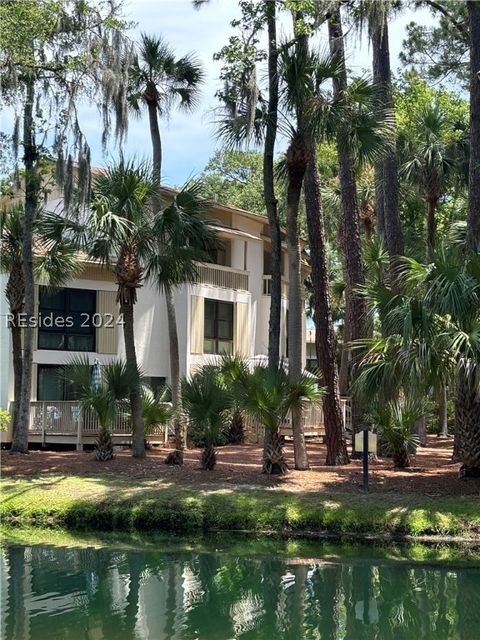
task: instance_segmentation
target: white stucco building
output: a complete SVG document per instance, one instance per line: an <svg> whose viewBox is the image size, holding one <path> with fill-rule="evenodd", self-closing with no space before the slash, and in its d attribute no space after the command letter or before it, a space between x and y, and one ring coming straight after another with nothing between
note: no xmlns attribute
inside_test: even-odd
<svg viewBox="0 0 480 640"><path fill-rule="evenodd" d="M248 357L267 353L270 298L270 236L267 218L230 206L211 204L205 216L214 223L222 244L212 263L198 265L198 283L180 286L175 294L182 377L224 351L240 353ZM35 344L32 389L32 422L45 422L48 408L71 400L69 389L59 381L56 366L69 363L73 356L87 354L91 364L96 357L102 362L124 356L123 329L117 324L118 308L115 300L117 288L113 274L92 262L86 262L80 274L66 283L63 289L52 295L36 284L36 312L39 316L60 315L74 318L73 327L41 327L35 331ZM169 347L166 309L164 297L152 284L146 283L139 289L134 318L137 354L140 366L151 386L155 387L169 382ZM7 408L13 398L13 375L9 332L6 321L2 318L0 340L1 354L0 405ZM283 244L282 251L283 277L281 323L281 357L287 357L287 300L288 290L286 248ZM3 274L1 312L3 317L9 311L4 296L6 278ZM61 207L61 199L51 199L47 206L51 211ZM170 199L176 192L163 188L163 198ZM34 409L42 403L44 408L37 415ZM96 322L85 322L87 317L96 317ZM33 432L42 425L38 424L32 426ZM9 434L3 434L3 440L9 440ZM113 321L106 322L110 313Z"/></svg>

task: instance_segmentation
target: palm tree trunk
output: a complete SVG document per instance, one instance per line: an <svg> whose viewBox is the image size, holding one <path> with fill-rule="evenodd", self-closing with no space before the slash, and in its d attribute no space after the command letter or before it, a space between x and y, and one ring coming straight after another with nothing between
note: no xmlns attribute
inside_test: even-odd
<svg viewBox="0 0 480 640"><path fill-rule="evenodd" d="M360 238L359 215L356 186L355 167L352 151L347 145L337 144L344 236L345 242L346 292L352 295L348 308L350 312L348 320L350 329L350 336L352 340L367 337L367 312L365 299L359 294L359 289L365 285L365 279ZM345 62L345 54L340 10L338 6L332 13L328 24L330 48L331 52L337 55L340 62L341 72L333 82L334 97L338 100L347 89L347 78ZM361 430L365 423L365 417L358 396L354 400L352 407L352 420L354 432Z"/></svg>
<svg viewBox="0 0 480 640"><path fill-rule="evenodd" d="M276 7L275 2L268 2L266 6L266 12L268 31L268 87L269 97L263 163L264 198L268 217L271 241L271 285L268 352L269 366L277 368L278 364L280 351L281 290L281 243L280 226L274 187L274 154L277 126L278 96L278 59L276 29Z"/></svg>
<svg viewBox="0 0 480 640"><path fill-rule="evenodd" d="M183 464L183 451L185 447L185 434L183 432L181 415L179 414L181 402L180 380L179 347L175 305L173 293L169 287L166 287L165 293L168 323L169 341L171 385L172 399L172 403L174 410L175 450L175 458L176 464Z"/></svg>
<svg viewBox="0 0 480 640"><path fill-rule="evenodd" d="M447 389L445 385L442 385L438 392L438 433L439 437L444 438L448 437L448 412L447 393Z"/></svg>
<svg viewBox="0 0 480 640"><path fill-rule="evenodd" d="M12 347L13 366L14 378L14 396L12 422L12 434L14 438L18 427L19 404L21 395L22 379L23 366L22 359L22 344L21 329L18 325L18 318L11 327Z"/></svg>
<svg viewBox="0 0 480 640"><path fill-rule="evenodd" d="M306 150L298 139L293 139L286 153L287 161L288 180L287 197L287 241L289 284L288 307L288 356L289 378L293 385L298 382L302 372L302 322L303 318L302 307L301 254L300 246L298 217L299 205L303 180L307 166L308 154ZM295 466L296 470L308 470L309 466L301 410L297 409L292 411L292 423Z"/></svg>
<svg viewBox="0 0 480 640"><path fill-rule="evenodd" d="M392 143L387 151L379 171L379 178L381 182L380 195L380 206L383 211L386 245L390 258L392 282L396 279L397 275L398 258L404 254L404 242L400 216L399 203L398 161L395 141L393 136ZM391 76L388 29L388 12L385 8L382 16L379 20L378 15L370 21L370 35L372 43L373 65L373 79L383 90L383 107L394 111Z"/></svg>
<svg viewBox="0 0 480 640"><path fill-rule="evenodd" d="M132 453L133 457L141 458L145 457L145 441L142 417L142 408L140 388L138 377L137 381L130 391L130 401L133 427L132 448ZM135 344L134 331L134 309L133 304L129 304L121 301L120 308L124 323L123 326L126 360L127 366L133 371L138 373L138 369Z"/></svg>
<svg viewBox="0 0 480 640"><path fill-rule="evenodd" d="M461 371L457 385L455 404L455 427L454 458L462 463L461 473L465 476L480 476L480 398L478 394L478 385L473 372L465 373Z"/></svg>
<svg viewBox="0 0 480 640"><path fill-rule="evenodd" d="M349 460L344 435L344 427L339 395L335 337L333 328L330 297L323 212L321 203L320 180L318 173L316 150L312 148L305 178L305 200L310 251L310 260L312 272L315 336L317 359L321 367L326 394L323 401L323 407L325 427L325 439L327 450L326 465L347 464Z"/></svg>
<svg viewBox="0 0 480 640"><path fill-rule="evenodd" d="M350 367L351 353L350 349L348 345L351 340L350 324L349 319L351 315L350 305L351 303L351 294L345 291L345 310L344 325L342 339L342 344L340 360L339 375L339 391L341 396L347 396L349 392Z"/></svg>
<svg viewBox="0 0 480 640"><path fill-rule="evenodd" d="M427 259L430 263L433 260L436 243L436 210L437 206L438 198L434 197L427 198Z"/></svg>
<svg viewBox="0 0 480 640"><path fill-rule="evenodd" d="M470 46L470 141L468 212L467 227L467 246L473 251L480 251L480 1L467 1L469 16Z"/></svg>
<svg viewBox="0 0 480 640"><path fill-rule="evenodd" d="M34 319L34 284L33 261L33 225L38 203L38 192L39 188L37 170L38 153L36 149L33 113L35 98L35 86L33 77L29 77L26 82L26 96L24 108L23 127L24 160L25 170L25 203L23 221L22 264L25 292L24 309L27 319L27 325L23 330L23 351L22 374L16 430L13 436L11 451L28 453L28 434L30 415L30 403L31 395L34 327L29 319Z"/></svg>
<svg viewBox="0 0 480 640"><path fill-rule="evenodd" d="M160 187L161 181L162 155L162 149L158 118L158 111L156 101L147 101L148 109L150 132L153 154L153 169L154 179L159 188Z"/></svg>

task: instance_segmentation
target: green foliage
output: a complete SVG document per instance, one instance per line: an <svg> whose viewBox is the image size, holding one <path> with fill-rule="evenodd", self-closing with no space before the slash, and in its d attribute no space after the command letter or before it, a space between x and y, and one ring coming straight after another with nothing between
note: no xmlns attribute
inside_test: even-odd
<svg viewBox="0 0 480 640"><path fill-rule="evenodd" d="M142 417L144 428L145 436L150 435L154 427L168 424L172 417L172 411L171 404L166 401L167 390L166 389L156 394L148 387L142 386Z"/></svg>
<svg viewBox="0 0 480 640"><path fill-rule="evenodd" d="M12 417L10 413L6 410L0 407L0 431L7 431L11 422Z"/></svg>
<svg viewBox="0 0 480 640"><path fill-rule="evenodd" d="M379 404L371 415L371 419L374 425L380 433L383 449L387 454L391 454L396 468L404 468L409 466L409 454L415 452L420 440L412 431L415 422L423 416L423 406L415 399L403 399Z"/></svg>

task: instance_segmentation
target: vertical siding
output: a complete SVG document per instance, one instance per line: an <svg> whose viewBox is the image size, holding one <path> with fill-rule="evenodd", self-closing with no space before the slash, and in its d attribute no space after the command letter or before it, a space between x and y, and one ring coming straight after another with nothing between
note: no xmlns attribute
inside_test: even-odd
<svg viewBox="0 0 480 640"><path fill-rule="evenodd" d="M190 348L192 354L203 354L204 346L204 297L191 295L191 324L190 339L191 343Z"/></svg>
<svg viewBox="0 0 480 640"><path fill-rule="evenodd" d="M248 314L248 303L242 303L238 302L235 304L234 325L234 351L242 356L246 356L250 355L250 349L249 330L250 326Z"/></svg>
<svg viewBox="0 0 480 640"><path fill-rule="evenodd" d="M112 291L97 291L97 306L96 310L101 319L101 325L96 330L96 350L98 353L111 354L116 354L118 347L118 306L116 300L116 292ZM113 325L109 320L113 316Z"/></svg>

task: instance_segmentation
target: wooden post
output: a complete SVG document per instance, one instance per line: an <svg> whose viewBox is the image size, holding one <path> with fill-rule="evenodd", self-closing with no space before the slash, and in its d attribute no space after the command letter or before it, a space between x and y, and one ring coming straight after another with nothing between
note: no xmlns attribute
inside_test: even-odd
<svg viewBox="0 0 480 640"><path fill-rule="evenodd" d="M82 437L83 425L83 407L81 407L78 415L77 424L77 433L76 450L78 451L82 451L83 449Z"/></svg>
<svg viewBox="0 0 480 640"><path fill-rule="evenodd" d="M46 431L47 409L47 403L43 401L42 408L42 446L45 447L46 445Z"/></svg>

